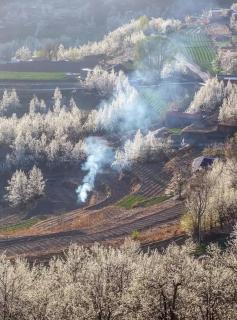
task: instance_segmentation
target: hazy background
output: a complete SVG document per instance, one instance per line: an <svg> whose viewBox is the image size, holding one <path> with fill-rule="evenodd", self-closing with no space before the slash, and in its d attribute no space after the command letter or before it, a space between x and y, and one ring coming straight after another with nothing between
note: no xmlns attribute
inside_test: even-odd
<svg viewBox="0 0 237 320"><path fill-rule="evenodd" d="M0 57L9 56L16 49L23 45L27 45L30 47L38 48L42 45L53 44L64 43L65 46L82 44L88 41L100 40L107 32L112 30L134 18L144 15L153 16L174 17L178 18L190 14L197 14L211 7L230 6L234 0L130 0L34 0L0 0Z"/></svg>

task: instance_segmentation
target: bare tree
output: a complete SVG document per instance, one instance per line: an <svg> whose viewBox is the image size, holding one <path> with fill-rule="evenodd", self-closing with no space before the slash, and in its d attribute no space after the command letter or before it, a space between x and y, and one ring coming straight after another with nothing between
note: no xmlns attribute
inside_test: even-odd
<svg viewBox="0 0 237 320"><path fill-rule="evenodd" d="M209 198L211 191L210 185L208 182L205 171L201 171L192 179L189 186L189 190L187 192L186 207L193 220L193 231L194 235L197 239L198 243L201 243L202 239L202 234L203 222L204 216L207 211L208 204Z"/></svg>

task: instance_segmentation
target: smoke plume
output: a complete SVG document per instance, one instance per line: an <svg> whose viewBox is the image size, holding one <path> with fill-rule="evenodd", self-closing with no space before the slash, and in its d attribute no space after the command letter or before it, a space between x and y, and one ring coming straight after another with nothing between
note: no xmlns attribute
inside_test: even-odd
<svg viewBox="0 0 237 320"><path fill-rule="evenodd" d="M108 145L107 141L103 140L102 138L96 137L90 137L86 139L85 153L86 151L87 158L86 162L83 164L82 169L84 171L88 171L87 175L84 178L81 185L75 190L78 196L78 201L81 203L85 203L88 197L89 192L93 190L95 182L96 175L101 172L106 165L110 164L113 160L113 151Z"/></svg>
<svg viewBox="0 0 237 320"><path fill-rule="evenodd" d="M100 130L100 129L108 131L116 131L120 134L132 130L145 129L149 127L151 123L154 118L154 114L152 117L152 110L144 103L139 95L138 91L130 84L127 78L119 82L116 88L111 100L103 102L99 109L93 112L90 121L95 129Z"/></svg>

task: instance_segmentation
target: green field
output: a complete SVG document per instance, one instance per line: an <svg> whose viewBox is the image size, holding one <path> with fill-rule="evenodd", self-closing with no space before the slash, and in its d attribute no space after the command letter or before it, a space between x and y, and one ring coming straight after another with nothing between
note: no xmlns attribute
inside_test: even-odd
<svg viewBox="0 0 237 320"><path fill-rule="evenodd" d="M162 95L160 91L155 88L143 88L139 90L139 92L141 97L145 102L157 112L159 116L165 115L165 114L167 110L167 101L164 99L162 99Z"/></svg>
<svg viewBox="0 0 237 320"><path fill-rule="evenodd" d="M181 128L170 128L169 130L170 134L179 135L180 135L183 129Z"/></svg>
<svg viewBox="0 0 237 320"><path fill-rule="evenodd" d="M121 200L119 201L117 205L120 207L127 209L131 209L139 205L139 203L140 203L146 200L145 196L133 194L125 197Z"/></svg>
<svg viewBox="0 0 237 320"><path fill-rule="evenodd" d="M161 195L156 197L147 198L141 195L137 195L135 194L133 195L129 195L125 197L120 201L118 202L118 206L124 208L128 210L137 207L149 207L163 202L171 198L172 196L165 195Z"/></svg>
<svg viewBox="0 0 237 320"><path fill-rule="evenodd" d="M57 72L16 72L4 71L0 71L0 81L3 80L8 80L37 81L48 81L59 80L63 80L67 79L67 75L66 77L65 73Z"/></svg>
<svg viewBox="0 0 237 320"><path fill-rule="evenodd" d="M213 71L213 62L216 57L216 53L214 45L212 41L208 37L206 34L199 30L198 33L194 28L193 30L189 30L185 32L183 31L179 33L177 38L175 39L177 48L190 62L193 62L200 66L203 70L208 71L212 73Z"/></svg>

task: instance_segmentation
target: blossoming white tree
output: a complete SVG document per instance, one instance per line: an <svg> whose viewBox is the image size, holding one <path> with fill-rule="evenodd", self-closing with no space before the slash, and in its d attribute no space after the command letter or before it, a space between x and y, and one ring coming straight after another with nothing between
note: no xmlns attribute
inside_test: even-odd
<svg viewBox="0 0 237 320"><path fill-rule="evenodd" d="M8 181L8 185L6 188L7 193L7 197L6 197L8 201L12 206L16 206L27 203L28 199L28 180L26 175L23 171L19 170L17 170L13 175L11 179Z"/></svg>
<svg viewBox="0 0 237 320"><path fill-rule="evenodd" d="M121 70L117 75L114 70L110 71L104 70L100 66L96 66L92 71L88 72L86 79L81 83L89 89L96 89L101 95L106 96L112 95L112 94L119 82L120 82L124 81L126 77L125 76L123 72Z"/></svg>
<svg viewBox="0 0 237 320"><path fill-rule="evenodd" d="M170 144L168 140L155 137L154 133L150 132L146 135L143 135L140 130L138 130L133 140L127 140L122 150L117 150L115 156L115 160L113 165L121 169L128 167L134 163L139 162L143 162L147 161L147 159L151 160L155 158L163 159L164 155L170 150Z"/></svg>
<svg viewBox="0 0 237 320"><path fill-rule="evenodd" d="M3 116L11 116L14 112L16 113L20 107L21 105L17 94L15 89L11 89L13 90L5 90L3 94L2 100L0 100L0 115Z"/></svg>
<svg viewBox="0 0 237 320"><path fill-rule="evenodd" d="M74 245L69 248L63 259L52 259L48 266L37 265L31 266L24 260L17 259L13 263L5 256L0 256L0 320L13 320L18 319L27 320L32 319L69 320L73 319L82 320L88 319L99 320L126 320L130 319L169 320L183 319L188 320L235 319L236 313L236 262L237 248L236 233L224 252L214 245L209 246L204 259L196 259L193 253L196 247L194 243L188 242L181 246L171 245L161 253L157 251L152 251L147 254L139 250L138 244L131 242L126 242L121 248L103 247L99 245L94 245L88 249Z"/></svg>
<svg viewBox="0 0 237 320"><path fill-rule="evenodd" d="M28 175L28 196L30 199L37 198L44 195L46 185L44 179L43 175L40 169L35 166L34 166Z"/></svg>
<svg viewBox="0 0 237 320"><path fill-rule="evenodd" d="M193 101L190 106L188 110L188 112L192 113L204 111L205 112L210 113L214 111L220 107L222 103L225 96L225 89L224 84L221 80L220 83L217 78L213 78L208 80L205 84L196 94Z"/></svg>
<svg viewBox="0 0 237 320"><path fill-rule="evenodd" d="M31 50L27 47L24 47L24 46L20 48L16 51L15 58L22 61L27 61L31 59L32 58L32 54Z"/></svg>
<svg viewBox="0 0 237 320"><path fill-rule="evenodd" d="M217 226L222 227L225 225L234 225L237 220L236 210L237 206L237 200L236 177L234 168L236 167L236 160L232 159L227 159L225 162L221 160L216 160L211 168L206 171L202 171L195 177L190 182L186 204L189 216L191 221L189 226L194 234L198 236L199 241L201 241L201 235L203 231L207 231Z"/></svg>
<svg viewBox="0 0 237 320"><path fill-rule="evenodd" d="M237 122L237 102L236 104L237 98L237 86L235 85L234 85L229 95L224 100L219 112L219 121L224 122L236 124Z"/></svg>
<svg viewBox="0 0 237 320"><path fill-rule="evenodd" d="M31 171L27 174L21 170L17 170L12 177L8 182L8 186L6 188L7 193L6 198L11 205L15 207L21 205L25 204L29 201L44 195L45 187L45 182L41 170L35 166L34 166Z"/></svg>

